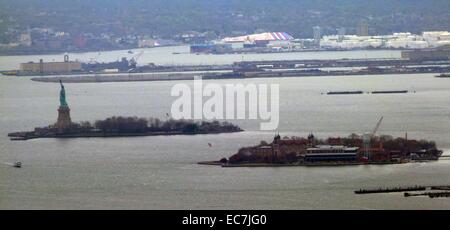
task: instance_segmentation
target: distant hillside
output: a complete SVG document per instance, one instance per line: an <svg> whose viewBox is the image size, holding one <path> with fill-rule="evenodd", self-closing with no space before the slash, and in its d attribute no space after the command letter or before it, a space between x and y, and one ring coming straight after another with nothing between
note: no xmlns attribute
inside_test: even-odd
<svg viewBox="0 0 450 230"><path fill-rule="evenodd" d="M450 30L450 0L291 0L126 0L72 0L68 1L54 0L0 0L0 43L12 40L14 30L23 31L29 28L48 27L74 34L83 33L99 34L103 32L112 33L118 35L128 34L170 37L179 33L192 30L201 32L212 31L221 36L229 35L237 32L272 31L286 31L297 37L312 37L312 27L318 25L322 27L325 34L336 33L336 28L345 27L348 33L354 32L357 25L363 20L368 22L371 34L383 34L400 31L420 32L424 30Z"/></svg>

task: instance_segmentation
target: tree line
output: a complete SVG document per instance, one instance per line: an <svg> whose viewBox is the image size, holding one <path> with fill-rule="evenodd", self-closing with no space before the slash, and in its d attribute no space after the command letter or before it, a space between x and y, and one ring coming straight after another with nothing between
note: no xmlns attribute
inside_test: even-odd
<svg viewBox="0 0 450 230"><path fill-rule="evenodd" d="M80 122L78 125L79 129L86 131L90 131L94 129L103 132L128 133L162 132L171 132L194 133L204 133L227 132L233 132L242 131L239 127L231 123L224 121L225 122L213 121L203 121L183 120L168 119L163 121L158 118L147 118L131 117L113 116L102 120L98 120L93 123L86 121Z"/></svg>

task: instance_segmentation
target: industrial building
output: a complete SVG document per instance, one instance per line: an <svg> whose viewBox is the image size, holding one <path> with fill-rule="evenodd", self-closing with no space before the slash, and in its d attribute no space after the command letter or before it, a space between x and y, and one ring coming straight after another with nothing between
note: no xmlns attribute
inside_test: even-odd
<svg viewBox="0 0 450 230"><path fill-rule="evenodd" d="M327 161L325 162L334 161L357 162L358 158L358 147L351 147L331 145L320 145L311 148L307 148L306 153L303 157L304 157L304 162L320 162Z"/></svg>
<svg viewBox="0 0 450 230"><path fill-rule="evenodd" d="M316 26L314 27L313 28L313 35L314 43L316 46L320 46L320 42L322 37L321 32L321 27L317 26Z"/></svg>
<svg viewBox="0 0 450 230"><path fill-rule="evenodd" d="M426 31L428 32L423 32L422 36L425 41L431 46L429 47L438 47L448 45L450 45L450 32L448 31Z"/></svg>
<svg viewBox="0 0 450 230"><path fill-rule="evenodd" d="M195 44L190 46L190 53L207 53L220 54L232 52L232 46L231 44L227 44L222 43L218 44Z"/></svg>
<svg viewBox="0 0 450 230"><path fill-rule="evenodd" d="M356 35L345 35L341 34L324 36L320 41L320 47L330 49L352 49L375 48L402 49L419 49L434 48L446 45L450 45L450 32L446 31L430 31L428 32L423 32L422 35L418 35L407 32L398 33L394 33L390 35L364 36Z"/></svg>
<svg viewBox="0 0 450 230"><path fill-rule="evenodd" d="M411 60L434 60L432 61L441 60L450 60L450 45L445 45L447 46L444 46L432 49L414 50L406 51L402 51L401 56L403 58Z"/></svg>
<svg viewBox="0 0 450 230"><path fill-rule="evenodd" d="M38 63L33 62L23 63L20 64L20 72L33 73L47 74L52 73L68 73L80 71L82 70L82 67L81 62L73 61L69 61L68 57L66 54L64 57L64 61L62 62L44 62L42 58Z"/></svg>

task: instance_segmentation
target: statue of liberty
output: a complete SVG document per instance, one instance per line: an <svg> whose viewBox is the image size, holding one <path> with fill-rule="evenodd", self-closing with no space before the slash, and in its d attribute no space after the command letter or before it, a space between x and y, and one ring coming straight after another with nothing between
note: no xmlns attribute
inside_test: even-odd
<svg viewBox="0 0 450 230"><path fill-rule="evenodd" d="M60 82L61 87L60 94L60 107L68 107L67 101L66 100L65 93L64 84L63 86L61 79Z"/></svg>
<svg viewBox="0 0 450 230"><path fill-rule="evenodd" d="M72 124L70 116L70 109L67 103L66 99L65 90L61 80L60 81L61 88L60 93L60 105L58 109L58 117L57 121L55 125L59 130L61 132L62 132L73 125Z"/></svg>

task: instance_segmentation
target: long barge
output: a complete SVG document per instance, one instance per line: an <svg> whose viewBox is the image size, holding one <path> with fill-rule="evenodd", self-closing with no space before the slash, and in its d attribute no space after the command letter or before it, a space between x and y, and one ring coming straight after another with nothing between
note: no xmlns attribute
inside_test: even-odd
<svg viewBox="0 0 450 230"><path fill-rule="evenodd" d="M450 186L448 185L444 185L424 186L414 185L416 186L400 187L387 188L369 189L360 189L353 192L356 194L364 194L383 193L404 192L404 196L406 197L415 196L430 196L430 197L434 196L438 197L439 195L446 194L450 194L448 191L450 190ZM420 191L424 191L430 191L431 192L417 193L411 193L409 192ZM445 192L438 192L434 191L434 192L431 190L440 190Z"/></svg>
<svg viewBox="0 0 450 230"><path fill-rule="evenodd" d="M374 91L368 92L366 93L377 94L402 94L409 93L409 91L407 90L383 90L381 91ZM331 91L326 93L328 95L349 95L358 94L362 94L365 92L361 91Z"/></svg>
<svg viewBox="0 0 450 230"><path fill-rule="evenodd" d="M326 95L339 95L354 94L363 94L363 91L331 91L326 93L328 94Z"/></svg>
<svg viewBox="0 0 450 230"><path fill-rule="evenodd" d="M392 90L390 91L373 91L370 93L375 94L399 94L408 93L408 90Z"/></svg>

